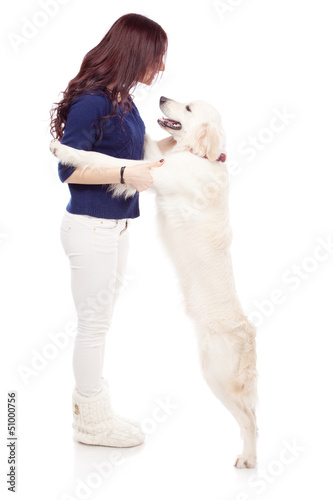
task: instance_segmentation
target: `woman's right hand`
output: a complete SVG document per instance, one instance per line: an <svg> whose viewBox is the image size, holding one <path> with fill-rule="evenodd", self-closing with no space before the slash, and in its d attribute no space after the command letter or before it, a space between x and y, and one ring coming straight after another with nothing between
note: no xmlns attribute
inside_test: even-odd
<svg viewBox="0 0 333 500"><path fill-rule="evenodd" d="M151 163L138 164L137 166L128 166L125 168L123 176L124 182L129 184L135 188L139 192L143 191L149 188L153 185L153 178L150 171L153 168L159 167L164 164L164 160L162 160Z"/></svg>

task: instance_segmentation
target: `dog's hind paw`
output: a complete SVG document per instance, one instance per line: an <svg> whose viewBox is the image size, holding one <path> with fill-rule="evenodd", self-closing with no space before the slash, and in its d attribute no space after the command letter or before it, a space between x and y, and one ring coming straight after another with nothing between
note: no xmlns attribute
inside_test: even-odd
<svg viewBox="0 0 333 500"><path fill-rule="evenodd" d="M235 467L240 469L247 468L255 468L256 466L256 458L252 456L244 455L239 455L234 465Z"/></svg>

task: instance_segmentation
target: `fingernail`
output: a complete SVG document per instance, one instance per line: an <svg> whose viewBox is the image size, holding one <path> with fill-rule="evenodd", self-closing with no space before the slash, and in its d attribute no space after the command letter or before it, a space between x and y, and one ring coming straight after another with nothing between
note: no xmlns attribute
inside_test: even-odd
<svg viewBox="0 0 333 500"><path fill-rule="evenodd" d="M159 162L164 162L164 159L160 159Z"/></svg>

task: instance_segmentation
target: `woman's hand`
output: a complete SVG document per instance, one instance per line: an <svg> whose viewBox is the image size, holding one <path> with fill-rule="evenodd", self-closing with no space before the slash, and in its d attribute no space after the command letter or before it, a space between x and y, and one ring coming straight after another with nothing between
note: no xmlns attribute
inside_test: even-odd
<svg viewBox="0 0 333 500"><path fill-rule="evenodd" d="M129 184L135 188L139 192L143 191L149 188L153 185L153 178L150 171L152 167L153 168L159 167L163 165L164 159L156 162L150 163L146 163L135 166L128 166L125 168L123 176L124 182Z"/></svg>

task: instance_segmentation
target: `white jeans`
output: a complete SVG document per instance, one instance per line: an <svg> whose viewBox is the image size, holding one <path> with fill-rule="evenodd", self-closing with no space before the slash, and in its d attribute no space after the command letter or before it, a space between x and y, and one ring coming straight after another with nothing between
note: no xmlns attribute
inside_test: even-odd
<svg viewBox="0 0 333 500"><path fill-rule="evenodd" d="M104 361L104 352L106 337L111 325L112 315L117 296L124 282L129 243L128 233L127 229L131 219L104 219L83 215L72 214L66 211L61 222L61 242L65 252L69 259L71 271L71 289L77 313L78 322L73 354L73 369L77 389L82 394L88 396L97 395L102 389L101 380Z"/></svg>

